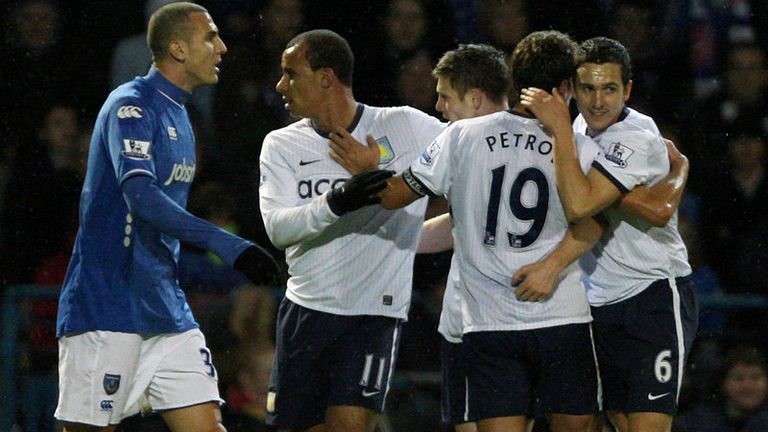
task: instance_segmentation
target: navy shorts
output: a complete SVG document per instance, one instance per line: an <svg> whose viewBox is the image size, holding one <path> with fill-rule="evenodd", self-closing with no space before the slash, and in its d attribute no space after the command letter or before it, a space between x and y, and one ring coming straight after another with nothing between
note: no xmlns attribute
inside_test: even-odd
<svg viewBox="0 0 768 432"><path fill-rule="evenodd" d="M443 338L441 347L442 367L441 411L443 423L447 425L454 425L468 422L466 401L467 383L467 371L468 367L466 357L464 343L452 343Z"/></svg>
<svg viewBox="0 0 768 432"><path fill-rule="evenodd" d="M599 387L596 361L589 323L558 326L532 330L475 332L465 334L463 338L467 350L468 374L468 419L472 421L498 417L531 416L535 413L583 415L596 413L599 409Z"/></svg>
<svg viewBox="0 0 768 432"><path fill-rule="evenodd" d="M344 316L307 309L284 298L279 307L277 323L276 352L270 379L267 409L267 423L282 428L305 428L324 423L327 406L347 405L358 406L381 412L389 389L400 337L401 320L389 317L365 315L355 316Z"/></svg>
<svg viewBox="0 0 768 432"><path fill-rule="evenodd" d="M592 308L594 334L603 389L604 409L625 412L654 412L675 414L685 365L697 329L698 309L691 277L682 278L657 280L642 292L619 303Z"/></svg>

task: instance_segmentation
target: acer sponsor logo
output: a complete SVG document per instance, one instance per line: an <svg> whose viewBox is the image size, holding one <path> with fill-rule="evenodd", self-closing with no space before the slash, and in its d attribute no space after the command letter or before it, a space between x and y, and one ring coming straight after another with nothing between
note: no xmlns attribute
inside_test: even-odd
<svg viewBox="0 0 768 432"><path fill-rule="evenodd" d="M188 166L186 159L182 159L182 163L175 163L168 178L164 183L165 186L168 186L175 181L178 182L191 183L194 177L196 165L193 163Z"/></svg>
<svg viewBox="0 0 768 432"><path fill-rule="evenodd" d="M129 105L125 105L127 106L122 106L118 109L117 113L117 117L121 119L132 118L141 118L143 117L142 113L142 109L140 107Z"/></svg>
<svg viewBox="0 0 768 432"><path fill-rule="evenodd" d="M300 198L305 199L311 199L314 197L319 196L332 189L341 186L347 180L346 178L334 179L318 178L320 179L307 179L298 181L297 191Z"/></svg>

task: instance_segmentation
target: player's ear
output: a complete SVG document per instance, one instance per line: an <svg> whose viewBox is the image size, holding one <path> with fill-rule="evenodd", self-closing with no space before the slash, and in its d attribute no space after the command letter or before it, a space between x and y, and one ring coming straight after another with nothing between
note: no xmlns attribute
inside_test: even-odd
<svg viewBox="0 0 768 432"><path fill-rule="evenodd" d="M471 103L474 109L477 110L482 106L484 100L484 96L483 92L478 89L474 88L468 91Z"/></svg>
<svg viewBox="0 0 768 432"><path fill-rule="evenodd" d="M629 98L631 93L633 81L631 80L629 80L625 86L624 91L624 102L626 102Z"/></svg>
<svg viewBox="0 0 768 432"><path fill-rule="evenodd" d="M573 83L571 79L566 79L561 82L557 89L560 94L564 100L568 101L571 97L573 92Z"/></svg>
<svg viewBox="0 0 768 432"><path fill-rule="evenodd" d="M184 62L186 57L186 53L187 47L184 41L176 39L171 41L168 49L170 57L180 62Z"/></svg>
<svg viewBox="0 0 768 432"><path fill-rule="evenodd" d="M333 82L336 78L334 73L332 69L328 68L324 68L321 74L321 87L325 89L330 88Z"/></svg>

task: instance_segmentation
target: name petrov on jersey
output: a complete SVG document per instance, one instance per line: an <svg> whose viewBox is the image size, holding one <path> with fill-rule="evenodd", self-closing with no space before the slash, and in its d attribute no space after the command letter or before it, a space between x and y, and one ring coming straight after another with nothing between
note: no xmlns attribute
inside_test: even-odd
<svg viewBox="0 0 768 432"><path fill-rule="evenodd" d="M544 140L538 141L538 137L533 134L527 134L515 133L510 136L509 132L505 131L494 135L485 136L485 141L490 151L494 152L497 146L504 149L513 147L518 148L525 150L536 151L542 155L547 155L551 153L553 149L553 144L549 141Z"/></svg>
<svg viewBox="0 0 768 432"><path fill-rule="evenodd" d="M319 196L332 189L341 186L348 178L329 179L325 178L319 178L317 179L304 179L299 181L297 185L297 191L300 198L305 199L310 199L316 196Z"/></svg>
<svg viewBox="0 0 768 432"><path fill-rule="evenodd" d="M188 183L192 182L194 177L196 165L193 162L191 165L187 165L187 162L185 158L183 158L181 163L175 163L168 178L164 183L165 187L169 185L175 181Z"/></svg>

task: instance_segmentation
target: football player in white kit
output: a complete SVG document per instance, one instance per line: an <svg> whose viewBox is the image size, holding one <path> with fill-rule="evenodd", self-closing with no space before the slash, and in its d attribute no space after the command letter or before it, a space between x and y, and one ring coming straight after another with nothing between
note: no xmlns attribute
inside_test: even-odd
<svg viewBox="0 0 768 432"><path fill-rule="evenodd" d="M449 122L508 110L509 71L503 52L488 45L469 44L460 46L443 54L432 72L436 82L437 101L435 107ZM466 409L466 364L462 340L461 303L457 287L458 277L458 256L454 255L444 294L438 330L443 337L441 348L442 383L441 390L441 415L443 423L453 427L456 432L476 432L476 423L468 421ZM341 134L331 134L331 157L351 173L357 173L377 169L379 153L375 140L370 148L354 141L341 131ZM452 226L449 212L423 223L424 230L417 253L433 253L452 249L453 245L451 232Z"/></svg>
<svg viewBox="0 0 768 432"><path fill-rule="evenodd" d="M539 88L523 89L522 102L552 131L555 138L555 166L558 190L569 220L573 221L602 212L609 224L608 229L592 253L584 258L582 264L588 276L588 295L594 319L593 325L603 387L604 405L613 424L621 431L669 431L679 395L686 358L695 336L698 316L686 250L677 229L676 203L667 207L668 223L651 224L620 211L613 203L636 186L657 184L668 173L667 148L653 119L625 106L632 89L630 57L627 51L619 42L606 38L593 38L582 43L577 53L574 95L580 114L571 127L566 101L555 90L552 95ZM577 162L577 150L573 132L591 135L603 150L586 176ZM672 182L661 186L682 197L684 182Z"/></svg>
<svg viewBox="0 0 768 432"><path fill-rule="evenodd" d="M466 385L466 419L477 422L479 431L524 431L535 407L548 415L552 429L558 431L587 431L598 408L598 378L589 322L591 318L579 267L573 261L588 250L601 232L599 224L587 218L570 230L555 189L551 139L534 118L521 110L520 104L511 110L458 121L449 126L403 174L391 180L382 195L382 204L387 208L400 207L427 195L448 197L452 209L456 250L453 263L459 273L456 282L461 298L463 336L469 368ZM536 32L521 41L513 54L512 66L513 86L518 89L536 82L563 86L562 91L568 91L575 45L569 37L558 32ZM582 160L585 171L598 152L594 142L581 136ZM513 274L527 264L534 263L546 257L524 280ZM528 278L548 282L531 286Z"/></svg>
<svg viewBox="0 0 768 432"><path fill-rule="evenodd" d="M438 120L410 107L378 108L356 103L352 91L353 54L344 38L329 30L314 30L300 34L288 43L282 57L283 74L276 87L293 115L304 119L267 135L260 156L260 208L270 240L279 248L285 248L290 277L285 298L279 308L276 353L268 395L268 422L282 429L321 431L372 431L384 406L396 359L401 321L406 318L411 294L413 261L427 202L423 201L394 212L377 206L358 209L377 200L376 190L384 187L389 171L380 170L352 177L328 155L328 133L344 130L361 140L368 134L376 137L380 167L402 172L446 126Z"/></svg>

